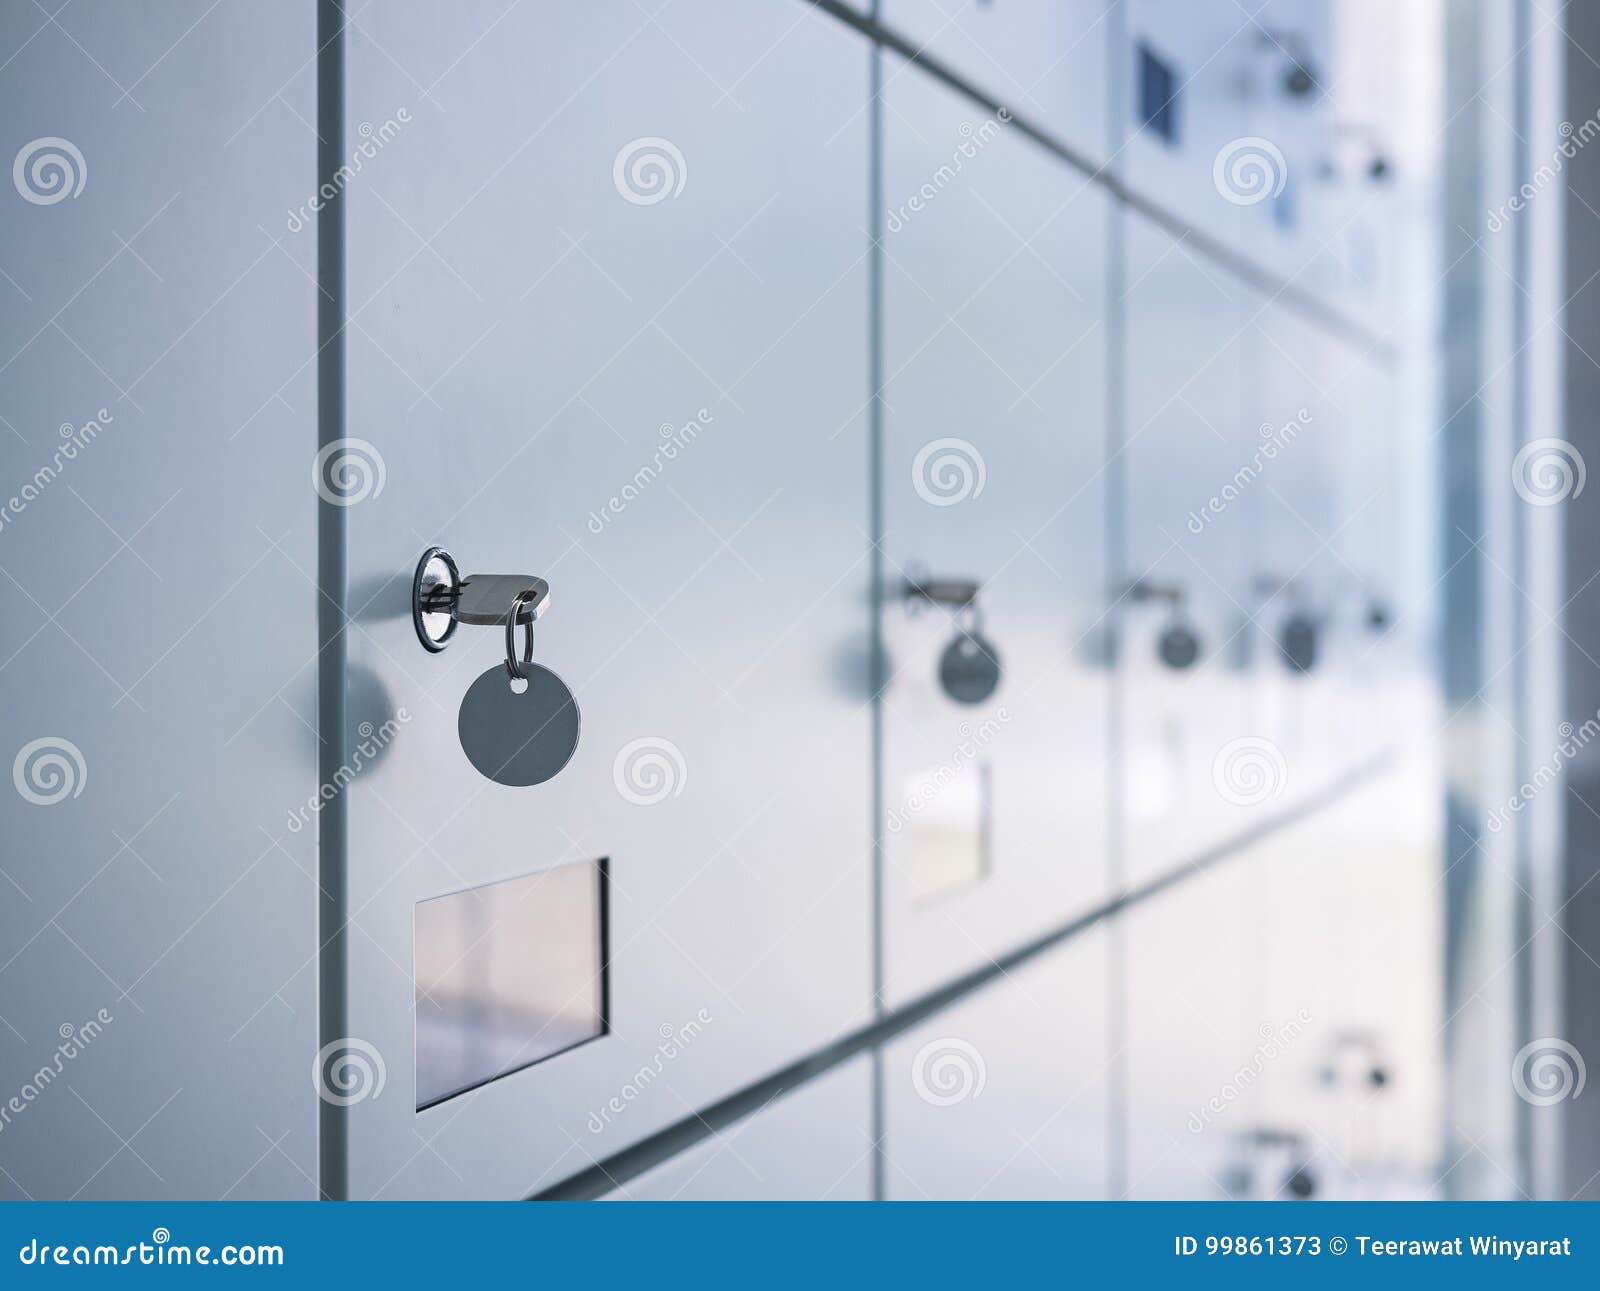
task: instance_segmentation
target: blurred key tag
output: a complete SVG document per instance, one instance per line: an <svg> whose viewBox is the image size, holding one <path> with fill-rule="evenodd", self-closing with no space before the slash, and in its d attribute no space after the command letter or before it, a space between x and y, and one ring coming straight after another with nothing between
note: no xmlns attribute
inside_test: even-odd
<svg viewBox="0 0 1600 1291"><path fill-rule="evenodd" d="M574 695L558 675L537 663L522 663L528 684L521 694L514 690L505 666L497 664L480 675L466 692L458 716L458 736L467 758L482 775L504 786L525 787L543 783L558 774L573 756L579 741L581 718Z"/></svg>

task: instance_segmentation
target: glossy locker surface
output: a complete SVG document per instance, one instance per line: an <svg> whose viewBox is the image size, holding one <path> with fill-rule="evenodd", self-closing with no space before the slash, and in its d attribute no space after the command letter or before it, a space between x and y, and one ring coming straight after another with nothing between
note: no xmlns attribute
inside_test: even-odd
<svg viewBox="0 0 1600 1291"><path fill-rule="evenodd" d="M1349 655L1338 612L1352 582L1338 545L1344 532L1368 517L1340 513L1345 499L1340 484L1362 393L1356 355L1349 347L1297 313L1274 303L1254 310L1251 333L1255 365L1256 418L1262 426L1293 427L1292 438L1244 499L1249 531L1248 601L1253 621L1254 676L1264 737L1271 741L1284 766L1282 803L1291 803L1323 788L1350 765L1352 750L1340 742L1341 654Z"/></svg>
<svg viewBox="0 0 1600 1291"><path fill-rule="evenodd" d="M894 78L885 91L885 405L884 482L887 684L883 695L887 999L898 1002L987 959L1103 897L1107 883L1104 810L1107 671L1095 653L1104 546L1104 294L1105 198L1032 144L923 75ZM957 703L940 683L940 661L971 621L957 609L906 603L899 594L907 579L976 579L982 632L1000 657L1000 684L985 703ZM942 165L951 173L928 190Z"/></svg>
<svg viewBox="0 0 1600 1291"><path fill-rule="evenodd" d="M1271 794L1259 795L1251 768L1264 764L1251 686L1245 562L1245 503L1276 465L1275 437L1259 435L1246 403L1249 293L1140 217L1127 216L1124 312L1129 343L1125 390L1126 565L1112 586L1125 705L1122 756L1127 835L1126 880L1132 886L1148 881L1244 829L1269 808ZM1192 632L1197 648L1193 663L1177 668L1161 650L1174 629ZM1181 597L1177 605L1130 588Z"/></svg>
<svg viewBox="0 0 1600 1291"><path fill-rule="evenodd" d="M519 1196L547 1186L864 1020L870 1002L866 298L866 45L817 12L778 2L737 7L683 3L658 16L574 3L521 8L390 6L363 16L350 52L351 119L379 125L410 104L412 120L371 159L350 191L350 431L373 441L387 462L386 489L349 509L355 679L368 678L373 704L412 715L385 758L352 792L352 1030L387 1055L391 1095L350 1109L352 1193L356 1196ZM602 856L611 861L611 1034L420 1113L413 1113L411 938L413 903L463 886ZM527 570L551 582L534 654L573 686L584 721L574 760L545 786L511 791L481 780L456 745L456 706L472 679L504 658L500 632L466 627L442 656L422 652L407 605L413 562L434 541L450 547L467 572ZM587 1128L614 1096L625 1110Z"/></svg>
<svg viewBox="0 0 1600 1291"><path fill-rule="evenodd" d="M317 1105L308 1076L315 1052L315 587L314 242L285 232L285 213L307 201L314 179L313 5L219 8L187 3L146 9L7 6L0 14L0 99L8 159L68 157L65 188L5 186L0 204L0 500L0 570L8 608L0 627L8 783L0 799L0 1084L9 1100L0 1155L0 1198L314 1197Z"/></svg>
<svg viewBox="0 0 1600 1291"><path fill-rule="evenodd" d="M1255 199L1261 152L1251 139L1249 74L1259 32L1247 11L1232 5L1196 5L1183 0L1127 0L1122 50L1126 140L1119 154L1120 172L1133 189L1233 251L1256 257L1263 232L1271 224L1270 201ZM1165 109L1152 118L1149 109Z"/></svg>
<svg viewBox="0 0 1600 1291"><path fill-rule="evenodd" d="M1336 559L1329 627L1330 680L1337 690L1332 737L1347 763L1370 759L1409 741L1427 718L1418 705L1427 701L1426 687L1412 648L1427 593L1414 579L1425 558L1415 550L1416 531L1403 515L1409 494L1405 471L1407 427L1396 406L1393 378L1388 370L1346 350L1332 389L1346 409L1348 451L1340 454L1337 503L1340 525L1333 549Z"/></svg>
<svg viewBox="0 0 1600 1291"><path fill-rule="evenodd" d="M879 8L882 23L1014 113L1041 127L1098 163L1104 153L1106 134L1106 73L1115 20L1107 0L995 0L991 3L951 5L935 0L886 0ZM890 83L911 73L894 57L888 63Z"/></svg>
<svg viewBox="0 0 1600 1291"><path fill-rule="evenodd" d="M1443 1145L1439 1112L1443 1091L1443 925L1437 896L1441 813L1418 810L1421 803L1442 802L1436 766L1412 757L1346 799L1260 847L1250 863L1261 877L1254 898L1265 949L1266 1016L1280 1026L1279 1044L1261 1064L1262 1121L1285 1128L1302 1139L1314 1195L1322 1199L1427 1196Z"/></svg>
<svg viewBox="0 0 1600 1291"><path fill-rule="evenodd" d="M1245 42L1243 87L1249 135L1268 144L1255 148L1273 193L1247 208L1243 216L1255 230L1250 249L1260 263L1327 302L1341 279L1341 256L1359 253L1363 232L1350 222L1355 212L1345 202L1331 172L1341 161L1341 117L1347 126L1371 111L1367 105L1348 101L1353 77L1348 58L1354 51L1340 36L1337 6L1328 0L1268 0L1256 10ZM1365 18L1350 17L1354 24L1365 25Z"/></svg>
<svg viewBox="0 0 1600 1291"><path fill-rule="evenodd" d="M604 1200L721 1200L870 1201L874 1145L871 1127L871 1059L863 1054L840 1068L806 1084L610 1194Z"/></svg>
<svg viewBox="0 0 1600 1291"><path fill-rule="evenodd" d="M1110 1092L1116 1067L1108 1038L1108 932L1095 928L992 984L887 1046L884 1052L886 1119L886 1196L896 1200L1096 1199L1105 1197L1108 1175Z"/></svg>
<svg viewBox="0 0 1600 1291"><path fill-rule="evenodd" d="M1231 1195L1230 1179L1260 1117L1260 1082L1241 1077L1272 1030L1261 973L1265 939L1253 916L1259 867L1231 859L1131 909L1125 917L1126 979L1127 1158L1124 1174L1124 1197L1135 1200L1219 1199Z"/></svg>

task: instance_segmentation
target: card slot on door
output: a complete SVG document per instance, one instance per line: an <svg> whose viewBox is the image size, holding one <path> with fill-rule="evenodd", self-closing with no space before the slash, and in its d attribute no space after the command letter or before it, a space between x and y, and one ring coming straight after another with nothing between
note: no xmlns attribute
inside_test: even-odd
<svg viewBox="0 0 1600 1291"><path fill-rule="evenodd" d="M563 866L417 902L414 915L416 1105L419 1110L605 1035L609 1028L607 861L601 860Z"/></svg>

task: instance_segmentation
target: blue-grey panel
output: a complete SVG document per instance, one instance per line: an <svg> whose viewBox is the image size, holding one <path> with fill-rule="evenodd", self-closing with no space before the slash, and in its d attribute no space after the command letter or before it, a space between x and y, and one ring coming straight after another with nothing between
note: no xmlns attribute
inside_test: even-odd
<svg viewBox="0 0 1600 1291"><path fill-rule="evenodd" d="M350 430L383 459L385 488L349 508L354 666L376 679L387 708L410 715L385 757L351 794L351 1031L385 1056L392 1093L350 1108L353 1194L513 1197L547 1186L862 1021L871 1012L866 195L868 45L836 20L786 0L730 8L701 0L655 13L597 5L385 4L358 17L350 39L350 118L380 138L350 186ZM611 862L611 1034L420 1113L412 1112L412 904L460 886L601 856ZM446 654L425 654L408 619L410 568L435 541L455 552L464 571L541 574L553 588L534 656L569 679L583 714L582 745L560 776L536 789L505 789L480 778L457 744L457 707L472 678L504 659L500 631L463 627ZM591 1120L612 1096L647 1085L614 1116Z"/></svg>
<svg viewBox="0 0 1600 1291"><path fill-rule="evenodd" d="M191 0L160 6L6 6L0 17L0 118L13 179L0 191L0 566L8 609L0 629L0 671L13 782L1 796L0 1085L6 1104L0 1197L313 1197L316 1187L316 1102L308 1077L315 1052L315 491L315 256L311 233L286 230L286 213L308 200L315 177L314 6L212 6Z"/></svg>
<svg viewBox="0 0 1600 1291"><path fill-rule="evenodd" d="M612 1193L605 1200L735 1200L870 1201L875 1143L871 1122L871 1058L864 1055L790 1093Z"/></svg>
<svg viewBox="0 0 1600 1291"><path fill-rule="evenodd" d="M1098 1199L1106 1195L1111 1092L1118 1055L1113 1054L1108 1023L1108 933L1102 925L1010 974L897 1040L884 1050L886 1196L899 1200Z"/></svg>
<svg viewBox="0 0 1600 1291"><path fill-rule="evenodd" d="M1103 604L1106 471L1104 293L1108 198L1015 130L924 75L907 73L885 88L885 332L884 557L886 563L884 741L886 995L900 1000L1006 949L1103 897L1108 883L1105 810L1108 673L1097 650ZM982 702L963 702L940 680L943 662L975 624L1000 658L1000 685ZM900 598L907 581L927 577L977 580L977 614Z"/></svg>

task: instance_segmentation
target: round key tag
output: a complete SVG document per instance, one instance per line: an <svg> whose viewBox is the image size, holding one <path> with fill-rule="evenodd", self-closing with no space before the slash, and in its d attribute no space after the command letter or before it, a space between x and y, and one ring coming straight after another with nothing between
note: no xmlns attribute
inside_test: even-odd
<svg viewBox="0 0 1600 1291"><path fill-rule="evenodd" d="M558 675L541 665L523 661L519 667L528 684L520 694L514 690L506 668L498 664L481 674L466 692L458 715L458 736L468 760L484 776L505 786L525 787L543 783L561 771L574 755L579 741L581 717L574 695Z"/></svg>
<svg viewBox="0 0 1600 1291"><path fill-rule="evenodd" d="M1199 656L1200 644L1195 632L1182 623L1172 623L1162 634L1158 641L1158 654L1163 663L1173 670L1183 670L1193 665Z"/></svg>
<svg viewBox="0 0 1600 1291"><path fill-rule="evenodd" d="M940 682L947 695L956 702L971 705L984 703L997 688L1002 673L998 654L992 643L975 629L962 629L942 653L939 664Z"/></svg>

